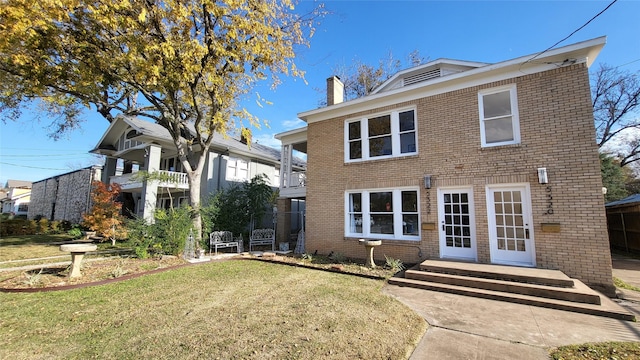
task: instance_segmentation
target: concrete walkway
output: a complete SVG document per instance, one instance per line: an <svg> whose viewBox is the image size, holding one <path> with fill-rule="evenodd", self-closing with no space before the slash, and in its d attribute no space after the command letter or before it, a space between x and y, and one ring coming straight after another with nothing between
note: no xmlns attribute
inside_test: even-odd
<svg viewBox="0 0 640 360"><path fill-rule="evenodd" d="M407 305L426 320L430 326L415 350L410 359L414 360L431 359L549 359L548 350L558 346L591 342L616 341L640 341L640 323L517 304L410 288L387 285L383 291ZM613 262L615 276L632 285L640 287L640 261L615 255ZM617 302L640 318L640 293L635 293ZM631 296L638 296L638 301L633 300Z"/></svg>

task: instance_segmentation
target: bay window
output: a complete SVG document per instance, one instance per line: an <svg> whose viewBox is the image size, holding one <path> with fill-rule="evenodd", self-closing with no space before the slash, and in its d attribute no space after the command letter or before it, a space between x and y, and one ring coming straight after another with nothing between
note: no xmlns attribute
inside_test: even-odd
<svg viewBox="0 0 640 360"><path fill-rule="evenodd" d="M416 123L415 110L411 109L407 110L395 111L366 118L355 120L350 120L345 123L345 162L350 162L407 155L417 153L416 142Z"/></svg>
<svg viewBox="0 0 640 360"><path fill-rule="evenodd" d="M345 200L345 236L371 238L409 240L419 240L419 227L418 190L413 188L406 189L383 189L350 191L346 193Z"/></svg>

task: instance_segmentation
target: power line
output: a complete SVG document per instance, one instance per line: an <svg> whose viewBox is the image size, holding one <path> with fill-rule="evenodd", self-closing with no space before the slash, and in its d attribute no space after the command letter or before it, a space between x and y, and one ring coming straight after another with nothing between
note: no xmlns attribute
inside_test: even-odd
<svg viewBox="0 0 640 360"><path fill-rule="evenodd" d="M33 154L29 155L19 154L0 154L0 157L19 157L23 158L28 157L49 157L68 156L89 155L91 155L85 152L81 153L63 154Z"/></svg>
<svg viewBox="0 0 640 360"><path fill-rule="evenodd" d="M83 153L79 153L57 154L31 154L27 155L21 154L0 154L0 157L10 157L14 158L19 157L23 158L36 157L40 158L41 157L55 157L70 156L87 155L91 155L85 152L81 152Z"/></svg>
<svg viewBox="0 0 640 360"><path fill-rule="evenodd" d="M18 167L28 168L46 170L70 170L67 168L68 169L62 168L51 168L39 167L23 165L13 164L4 162L0 162L0 164L1 164Z"/></svg>
<svg viewBox="0 0 640 360"><path fill-rule="evenodd" d="M607 10L615 3L617 2L617 0L613 0L609 5L604 8L604 9L594 16L584 24L562 39L543 51L537 54L523 63L522 65L524 65L532 61L543 54L552 49L559 44L563 42L582 29L602 14Z"/></svg>

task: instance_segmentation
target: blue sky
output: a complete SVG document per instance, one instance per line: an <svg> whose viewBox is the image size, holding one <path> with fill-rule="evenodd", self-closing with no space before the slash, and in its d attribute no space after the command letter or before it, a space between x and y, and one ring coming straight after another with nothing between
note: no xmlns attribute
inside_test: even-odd
<svg viewBox="0 0 640 360"><path fill-rule="evenodd" d="M326 8L333 13L322 20L308 48L300 49L297 55L297 66L307 72L306 83L299 79L288 78L273 92L264 84L253 91L274 104L261 107L255 105L255 94L241 103L255 115L268 121L271 126L253 130L254 140L267 145L278 146L273 134L305 125L297 117L297 113L317 108L327 79L337 65L347 65L355 60L374 65L391 51L396 58L404 59L413 49L431 60L443 58L493 63L541 52L572 33L605 8L612 1L371 1L354 1L325 1ZM82 129L72 132L56 142L48 137L46 114L42 114L40 122L34 121L34 114L26 114L18 123L0 123L0 187L9 179L37 181L100 161L87 152L94 147L108 126L106 119L87 111ZM584 28L559 45L566 45L606 35L607 43L591 70L603 63L631 72L640 71L640 1L620 0ZM301 1L298 11L306 11L315 4L311 1Z"/></svg>

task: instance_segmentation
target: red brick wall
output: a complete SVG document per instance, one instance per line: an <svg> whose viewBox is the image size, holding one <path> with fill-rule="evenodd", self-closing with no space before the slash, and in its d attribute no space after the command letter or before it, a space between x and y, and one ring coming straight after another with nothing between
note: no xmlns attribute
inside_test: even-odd
<svg viewBox="0 0 640 360"><path fill-rule="evenodd" d="M323 253L337 252L349 257L364 258L364 248L355 239L344 237L344 198L346 190L409 186L419 187L421 202L420 222L438 224L437 187L467 185L473 187L474 195L478 262L490 263L486 201L486 186L492 184L529 183L530 187L537 267L560 270L591 285L612 289L612 277L598 156L591 108L588 69L582 64L572 66L428 97L391 107L377 108L372 111L310 124L308 128L308 170L306 251ZM416 106L419 155L400 158L344 164L344 120L407 106ZM521 144L486 148L481 148L478 106L478 90L516 83L519 112ZM438 230L421 230L421 241L400 241L386 240L375 252L378 261L384 260L384 255L400 259L407 263L416 263L427 258L440 258ZM546 167L549 174L549 185L538 184L537 167ZM542 223L560 223L560 232L543 232ZM429 190L423 188L423 177L426 173L433 175L433 188ZM553 214L547 214L550 193L552 198Z"/></svg>

